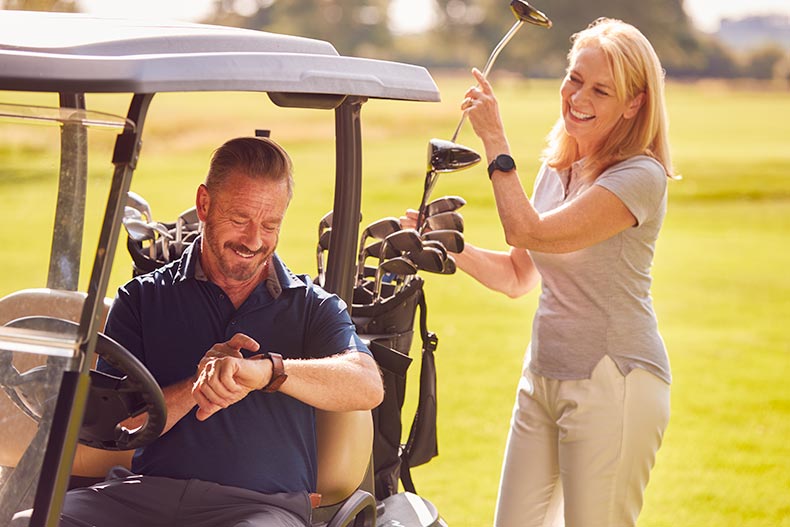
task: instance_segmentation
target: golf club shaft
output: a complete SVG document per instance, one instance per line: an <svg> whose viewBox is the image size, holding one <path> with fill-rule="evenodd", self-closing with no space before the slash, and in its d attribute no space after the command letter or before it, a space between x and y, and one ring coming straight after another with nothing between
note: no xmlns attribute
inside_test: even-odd
<svg viewBox="0 0 790 527"><path fill-rule="evenodd" d="M514 24L496 46L489 57L482 73L486 79L491 70L496 59L502 50L524 23L522 20L517 20ZM459 122L452 137L451 142L455 142L466 117L466 112L463 112Z"/></svg>

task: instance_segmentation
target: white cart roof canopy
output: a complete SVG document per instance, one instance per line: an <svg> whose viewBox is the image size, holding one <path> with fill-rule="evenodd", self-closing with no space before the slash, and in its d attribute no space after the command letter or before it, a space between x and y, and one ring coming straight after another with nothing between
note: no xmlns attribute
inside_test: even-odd
<svg viewBox="0 0 790 527"><path fill-rule="evenodd" d="M439 92L428 71L423 67L387 61L340 56L331 44L317 40L235 28L198 24L98 17L76 14L13 11L0 11L0 90L90 93L108 92L139 93L202 91L257 91L312 95L350 95L374 98L425 101L439 101Z"/></svg>

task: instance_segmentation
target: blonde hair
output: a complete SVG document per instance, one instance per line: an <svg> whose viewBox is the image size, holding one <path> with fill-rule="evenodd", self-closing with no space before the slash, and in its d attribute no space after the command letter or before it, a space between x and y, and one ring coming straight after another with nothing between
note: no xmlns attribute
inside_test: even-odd
<svg viewBox="0 0 790 527"><path fill-rule="evenodd" d="M571 39L573 44L568 55L569 65L582 49L596 47L603 51L611 67L618 101L629 101L643 92L644 100L636 115L630 119L621 119L597 150L587 157L585 164L585 176L595 178L611 165L636 155L649 155L662 164L669 177L674 177L668 139L668 118L666 112L664 93L664 73L657 55L647 38L635 27L619 20L606 18L599 18L582 31L573 35ZM578 146L574 138L566 133L561 115L547 137L547 146L543 153L543 159L553 168L560 170L569 168L579 157Z"/></svg>

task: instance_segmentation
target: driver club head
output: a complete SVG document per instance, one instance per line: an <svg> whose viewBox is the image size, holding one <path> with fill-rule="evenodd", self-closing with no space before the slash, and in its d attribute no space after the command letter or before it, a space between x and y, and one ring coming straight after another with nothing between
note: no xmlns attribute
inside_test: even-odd
<svg viewBox="0 0 790 527"><path fill-rule="evenodd" d="M539 11L523 0L512 0L510 3L511 10L516 18L520 21L546 28L552 28L552 21L543 13Z"/></svg>
<svg viewBox="0 0 790 527"><path fill-rule="evenodd" d="M451 141L434 138L429 141L428 152L428 170L432 172L439 173L451 172L469 168L479 163L482 158L477 152L470 148Z"/></svg>

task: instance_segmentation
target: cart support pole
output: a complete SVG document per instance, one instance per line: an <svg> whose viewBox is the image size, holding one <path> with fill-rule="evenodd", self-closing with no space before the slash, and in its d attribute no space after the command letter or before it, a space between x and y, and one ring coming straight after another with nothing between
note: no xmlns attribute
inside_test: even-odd
<svg viewBox="0 0 790 527"><path fill-rule="evenodd" d="M154 94L134 94L127 116L135 126L127 128L117 138L113 160L115 167L93 267L88 287L88 294L84 304L77 337L81 356L81 367L79 372L67 372L63 379L36 493L30 527L57 527L64 497L67 490L72 466L87 401L90 384L90 372L101 322L104 298L108 287L111 269L119 238L124 208L140 149L143 123Z"/></svg>

